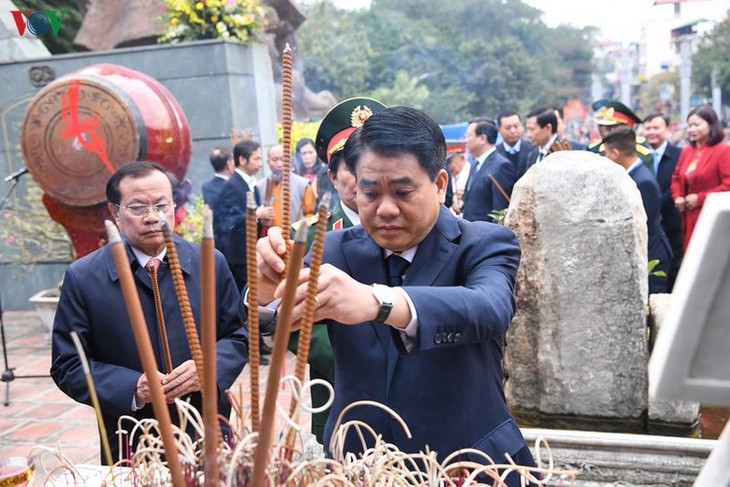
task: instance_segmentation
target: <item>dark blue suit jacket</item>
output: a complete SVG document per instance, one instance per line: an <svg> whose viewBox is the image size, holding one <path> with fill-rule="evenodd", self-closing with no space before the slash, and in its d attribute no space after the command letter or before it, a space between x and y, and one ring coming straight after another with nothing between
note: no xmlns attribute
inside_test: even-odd
<svg viewBox="0 0 730 487"><path fill-rule="evenodd" d="M214 204L216 199L225 183L226 183L226 179L217 176L213 176L202 183L202 190L203 198L204 202L212 208Z"/></svg>
<svg viewBox="0 0 730 487"><path fill-rule="evenodd" d="M517 154L509 154L505 149L503 143L500 143L496 146L498 151L509 160L511 161L515 169L516 174L519 167L523 167L526 166L526 162L534 146L526 139L522 139L520 143L520 149Z"/></svg>
<svg viewBox="0 0 730 487"><path fill-rule="evenodd" d="M246 214L248 186L240 174L235 171L222 187L217 199L213 207L214 219L214 233L216 248L222 252L229 264L246 264Z"/></svg>
<svg viewBox="0 0 730 487"><path fill-rule="evenodd" d="M493 221L489 214L494 211L506 209L510 202L503 196L490 177L490 173L509 196L516 181L516 173L513 164L496 149L486 159L477 173L470 173L463 199L463 218L470 221Z"/></svg>
<svg viewBox="0 0 730 487"><path fill-rule="evenodd" d="M475 448L487 453L498 463L505 461L504 452L510 453L518 464L534 464L521 434L505 403L502 386L502 338L515 312L514 285L520 258L520 249L515 235L506 227L457 219L442 205L437 224L419 245L413 262L406 272L403 287L412 300L418 315L418 334L412 350L406 353L399 332L387 325L368 322L357 325L328 324L335 362L335 397L325 431L324 444L328 447L337 420L344 407L355 401L366 399L379 402L392 408L405 420L412 434L411 440L387 412L370 406L353 408L343 420L360 419L404 452L416 452L429 447L437 452L440 460L458 449ZM341 231L327 233L323 261L342 269L361 283L386 283L386 273L382 250L360 225ZM346 440L346 450L356 452L363 450L352 431Z"/></svg>
<svg viewBox="0 0 730 487"><path fill-rule="evenodd" d="M668 144L659 164L656 177L661 193L661 211L662 225L675 253L682 251L682 241L681 216L675 206L671 192L671 182L672 176L677 164L681 150L678 146L672 144Z"/></svg>
<svg viewBox="0 0 730 487"><path fill-rule="evenodd" d="M114 460L118 455L117 422L121 415L130 415L137 419L154 417L151 403L133 413L132 404L138 380L142 374L142 367L110 248L108 245L71 264L66 272L53 330L51 376L60 389L76 401L91 405L88 388L78 355L70 336L70 331L76 331L88 358ZM226 417L230 414L230 406L223 392L233 384L247 360L246 336L237 315L238 291L223 256L217 252L215 257L217 317L217 371L220 413ZM159 270L159 283L173 368L192 358L169 267L164 263ZM127 253L159 370L164 372L165 368L150 278L127 245ZM200 246L175 237L177 251L199 337L203 337L200 327ZM201 411L201 398L199 392L190 395L193 404ZM178 417L172 405L170 409L173 420ZM127 422L122 426L129 431L132 425Z"/></svg>
<svg viewBox="0 0 730 487"><path fill-rule="evenodd" d="M654 271L661 270L668 274L672 253L670 243L661 225L660 206L660 194L659 187L654 176L643 164L634 168L629 172L629 176L634 180L641 194L643 204L647 218L648 232L648 260L660 260ZM666 277L650 276L649 281L649 294L666 292Z"/></svg>

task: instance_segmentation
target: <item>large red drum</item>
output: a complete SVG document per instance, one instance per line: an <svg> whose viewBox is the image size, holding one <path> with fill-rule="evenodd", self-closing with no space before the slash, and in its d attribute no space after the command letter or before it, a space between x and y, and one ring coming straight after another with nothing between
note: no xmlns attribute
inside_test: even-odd
<svg viewBox="0 0 730 487"><path fill-rule="evenodd" d="M105 184L111 174L119 167L136 160L149 160L160 163L180 179L184 176L191 153L191 136L187 121L179 104L167 89L148 75L119 65L98 64L71 73L51 83L38 93L29 106L22 128L22 152L27 166L34 178L49 196L64 205L82 207L94 206L105 202Z"/></svg>
<svg viewBox="0 0 730 487"><path fill-rule="evenodd" d="M99 64L86 67L56 80L39 92L30 104L23 123L21 135L21 150L27 167L44 192L44 203L51 217L65 227L71 238L78 258L103 245L105 233L103 221L107 214L104 203L106 182L119 167L138 160L147 160L159 163L180 180L184 178L191 154L192 142L188 122L178 102L164 86L148 75L119 65Z"/></svg>

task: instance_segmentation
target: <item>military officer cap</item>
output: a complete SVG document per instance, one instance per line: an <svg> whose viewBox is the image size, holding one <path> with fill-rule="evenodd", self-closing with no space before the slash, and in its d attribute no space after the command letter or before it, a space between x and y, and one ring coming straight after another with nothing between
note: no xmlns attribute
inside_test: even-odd
<svg viewBox="0 0 730 487"><path fill-rule="evenodd" d="M315 141L316 150L319 158L328 163L334 154L343 149L345 143L352 132L361 125L372 115L387 108L384 104L374 99L362 97L345 99L333 107L323 118L318 130Z"/></svg>
<svg viewBox="0 0 730 487"><path fill-rule="evenodd" d="M446 161L448 162L451 158L457 154L461 154L465 153L465 144L461 143L455 143L453 144L448 144L447 150Z"/></svg>
<svg viewBox="0 0 730 487"><path fill-rule="evenodd" d="M595 120L598 125L614 125L623 124L632 127L636 124L641 124L641 119L628 107L619 101L606 99L601 99L591 104L595 114Z"/></svg>

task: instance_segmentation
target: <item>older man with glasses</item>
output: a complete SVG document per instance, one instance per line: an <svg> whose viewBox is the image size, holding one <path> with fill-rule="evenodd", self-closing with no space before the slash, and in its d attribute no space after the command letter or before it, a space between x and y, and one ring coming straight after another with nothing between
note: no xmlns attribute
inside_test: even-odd
<svg viewBox="0 0 730 487"><path fill-rule="evenodd" d="M136 447L137 437L123 437L121 452L116 433L121 416L130 416L137 420L154 417L149 385L152 380L161 382L168 402L189 398L194 407L201 411L200 382L192 359L171 273L166 262L167 251L160 223L165 220L170 227L174 228L174 207L171 181L161 166L148 162L135 162L118 169L108 181L106 191L109 210L124 239L127 254L157 362L158 375L149 378L143 371L122 293L119 277L108 245L72 263L66 272L53 330L51 375L59 388L71 398L81 403L90 404L91 398L79 357L71 338L71 332L77 333L89 363L114 461L123 458ZM222 253L216 252L217 381L219 393L219 412L226 418L230 413L230 405L222 392L231 386L247 361L246 339L237 314L238 289ZM200 246L175 236L174 241L196 325L200 327ZM179 424L175 407L171 404L170 411L173 421ZM126 420L120 427L129 432L134 424Z"/></svg>

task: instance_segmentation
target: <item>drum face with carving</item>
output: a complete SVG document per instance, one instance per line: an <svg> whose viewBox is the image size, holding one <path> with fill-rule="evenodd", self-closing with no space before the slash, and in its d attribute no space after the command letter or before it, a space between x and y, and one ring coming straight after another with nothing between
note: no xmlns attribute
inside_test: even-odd
<svg viewBox="0 0 730 487"><path fill-rule="evenodd" d="M180 105L165 87L148 75L122 66L107 64L100 64L83 68L53 82L38 93L29 106L23 124L21 136L21 147L26 166L47 195L63 205L88 208L105 203L105 184L115 169L137 160L148 160L159 163L181 180L184 176L190 159L192 142L188 124Z"/></svg>

